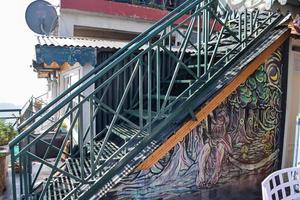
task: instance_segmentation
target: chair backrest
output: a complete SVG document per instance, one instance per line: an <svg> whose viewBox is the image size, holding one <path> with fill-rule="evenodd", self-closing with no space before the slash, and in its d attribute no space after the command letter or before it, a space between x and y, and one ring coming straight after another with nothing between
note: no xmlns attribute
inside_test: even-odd
<svg viewBox="0 0 300 200"><path fill-rule="evenodd" d="M262 183L262 190L263 200L278 200L282 199L287 200L291 200L300 199L300 167L294 167L292 168L288 168L276 171L271 174L267 177L266 177Z"/></svg>

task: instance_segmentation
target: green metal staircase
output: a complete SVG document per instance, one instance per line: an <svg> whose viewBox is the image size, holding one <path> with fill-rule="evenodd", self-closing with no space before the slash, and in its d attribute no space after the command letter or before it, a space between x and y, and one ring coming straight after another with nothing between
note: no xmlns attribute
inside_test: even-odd
<svg viewBox="0 0 300 200"><path fill-rule="evenodd" d="M98 66L20 126L21 133L10 143L12 164L12 169L19 161L21 168L19 177L12 171L13 189L13 198L36 199L84 199L99 198L106 194L113 186L130 173L149 155L172 134L184 120L193 117L193 111L218 90L219 86L212 88L213 83L218 83L219 77L224 77L227 71L234 66L237 61L248 54L256 46L260 44L265 36L271 33L283 18L279 13L252 11L237 13L225 9L220 3L217 10L217 0L188 0L181 5L104 62ZM69 125L61 148L55 147L53 143L59 132L61 125L67 121ZM48 147L44 156L40 157L31 151L35 146L37 142L42 142ZM97 131L97 116L100 112L107 122ZM174 34L180 35L183 39L178 47L174 45ZM57 151L57 157L53 160L46 159L50 150ZM72 153L64 151L64 147L70 141L74 147ZM32 170L33 160L41 163L39 170ZM51 131L56 131L51 140L46 140L45 136ZM46 168L51 171L49 176L43 178L43 172ZM61 155L68 155L68 160L61 162ZM117 90L118 96L110 96L112 90ZM20 146L20 152L14 153L14 146ZM56 118L55 122L49 123L48 118ZM15 186L20 182L20 190ZM40 126L48 127L41 131ZM88 92L90 87L94 88L92 92ZM113 103L108 101L113 98Z"/></svg>

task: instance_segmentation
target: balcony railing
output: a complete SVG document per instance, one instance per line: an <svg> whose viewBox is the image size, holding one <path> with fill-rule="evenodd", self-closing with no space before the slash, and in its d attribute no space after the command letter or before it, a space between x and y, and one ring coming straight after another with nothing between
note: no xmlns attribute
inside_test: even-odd
<svg viewBox="0 0 300 200"><path fill-rule="evenodd" d="M174 9L183 3L186 0L111 0L115 2L127 3L136 5L140 5L148 7L157 8L165 10L172 10Z"/></svg>

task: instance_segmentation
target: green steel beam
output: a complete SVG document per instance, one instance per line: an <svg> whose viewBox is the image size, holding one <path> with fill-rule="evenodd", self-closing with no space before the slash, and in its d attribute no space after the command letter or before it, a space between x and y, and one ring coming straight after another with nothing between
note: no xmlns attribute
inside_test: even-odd
<svg viewBox="0 0 300 200"><path fill-rule="evenodd" d="M172 122L182 109L188 108L184 113L194 116L191 111L195 96L199 93L213 81L242 54L261 37L261 35L272 28L271 26L277 24L280 17L272 14L260 20L258 12L241 15L232 15L228 10L223 17L218 16L213 7L215 0L187 0L185 3L165 17L161 21L120 50L103 64L97 67L86 76L57 98L36 115L25 122L19 128L24 130L17 138L10 143L10 149L28 139L35 130L48 121L48 119L60 113L69 104L70 108L54 122L39 136L29 143L29 140L18 154L12 154L13 166L19 158L22 167L31 171L31 161L28 156L34 159L35 155L29 152L30 148L43 138L51 129L60 127L64 119L69 118L71 122L71 126L63 143L63 147L68 138L73 136L72 131L78 122L79 144L79 151L80 157L76 162L81 178L72 175L58 167L58 161L63 152L63 148L60 149L54 164L50 165L43 157L38 160L52 169L51 173L41 194L41 200L49 189L52 181L54 172L58 171L75 181L77 185L64 197L61 193L57 193L59 198L70 198L80 194L80 199L86 199L107 182L112 177L121 171L125 164L136 156L159 133L161 129ZM110 155L106 149L110 143L115 125L123 123L136 128L131 137L127 140ZM21 193L28 200L41 170L36 175L31 181L31 174L22 173ZM97 135L94 130L96 115L100 111L113 118L108 123L108 128L103 130ZM107 96L113 85L117 85L117 90L123 90L116 98L117 105L112 107L102 102ZM86 130L83 130L83 110L85 104L89 104L89 123ZM181 36L183 41L178 49L174 48L172 44L172 38L175 33ZM175 83L188 83L178 95L172 96ZM104 136L98 154L94 152L94 139L99 137ZM80 95L99 80L104 80L87 96ZM229 49L224 50L228 53L221 56L219 50L229 44L225 44L228 38L233 41ZM189 47L192 47L196 56L195 60L185 58ZM91 163L91 172L89 175L84 166L87 158ZM136 113L137 118L136 122L126 113L126 109ZM82 194L78 193L82 187L90 187L89 192ZM52 144L56 134L47 145L47 151L55 146ZM193 44L191 37L194 32L197 37L197 44ZM84 154L84 147L89 147L90 153L89 157ZM196 62L196 71L189 67L191 62ZM222 28L217 34L214 30L217 24ZM13 181L13 190L16 194L15 185L17 181ZM100 99L96 98L96 93L102 93ZM38 119L27 128L24 127L36 119ZM188 79L183 79L182 74L191 77ZM108 167L110 169L103 174L102 170ZM235 29L231 30L231 23L234 24ZM145 131L149 134L143 136ZM129 99L128 105L124 104ZM156 103L156 107L151 104Z"/></svg>

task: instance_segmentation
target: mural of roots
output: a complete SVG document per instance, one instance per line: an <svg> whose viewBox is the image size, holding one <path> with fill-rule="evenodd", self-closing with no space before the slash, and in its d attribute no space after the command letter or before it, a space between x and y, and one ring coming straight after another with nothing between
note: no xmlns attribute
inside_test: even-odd
<svg viewBox="0 0 300 200"><path fill-rule="evenodd" d="M179 144L171 150L168 154L149 170L135 172L125 179L115 188L109 194L109 199L165 199L175 197L187 193L191 193L209 189L216 188L223 185L227 185L242 177L253 176L264 176L274 170L278 158L279 148L278 141L280 131L282 86L282 51L279 49L253 74L215 110L203 121Z"/></svg>

